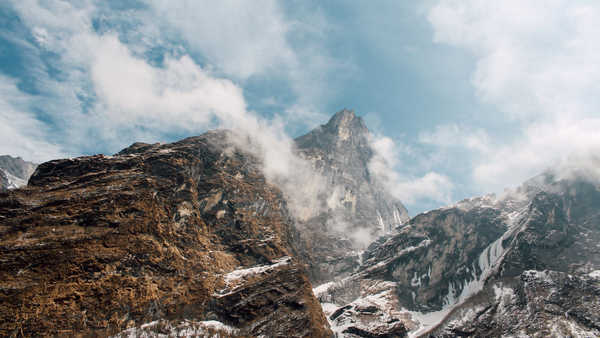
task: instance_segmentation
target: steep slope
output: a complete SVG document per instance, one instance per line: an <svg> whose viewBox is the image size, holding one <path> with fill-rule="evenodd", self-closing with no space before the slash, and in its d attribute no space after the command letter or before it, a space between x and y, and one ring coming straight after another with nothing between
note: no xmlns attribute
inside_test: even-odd
<svg viewBox="0 0 600 338"><path fill-rule="evenodd" d="M298 238L280 191L275 187L266 183L256 159L235 149L228 141L228 133L220 130L166 145L135 144L114 156L94 156L52 161L40 165L26 188L0 193L0 335L98 335L117 334L128 336L151 332L160 333L237 336L268 336L327 337L331 332L314 296L306 272L294 257L292 245Z"/></svg>
<svg viewBox="0 0 600 338"><path fill-rule="evenodd" d="M334 188L338 189L337 199L342 210L333 210L348 224L350 228L361 227L374 231L385 233L408 220L408 212L401 202L388 195L378 181L369 171L369 163L373 155L370 143L370 133L363 120L355 115L353 111L343 110L334 115L327 124L318 127L307 134L296 139L297 146L303 157L311 161L317 172L321 173Z"/></svg>
<svg viewBox="0 0 600 338"><path fill-rule="evenodd" d="M37 164L25 161L19 157L15 158L8 155L2 155L0 158L0 190L13 189L26 185L29 178L35 170Z"/></svg>
<svg viewBox="0 0 600 338"><path fill-rule="evenodd" d="M329 280L334 277L350 273L358 266L360 251L365 249L369 242L378 235L385 234L408 220L408 214L402 203L389 195L369 170L369 163L373 156L373 151L370 144L371 135L362 119L349 110L342 110L334 115L327 123L296 139L296 144L300 155L311 163L316 172L325 177L330 195L321 197L321 205L328 205L328 211L306 222L303 227L309 230L303 232L309 236L307 240L312 250L310 254L313 265L313 279L317 281Z"/></svg>
<svg viewBox="0 0 600 338"><path fill-rule="evenodd" d="M554 175L546 174L525 183L522 187L499 199L489 196L462 201L457 205L432 211L416 216L396 234L382 238L364 253L364 263L356 273L343 280L318 287L314 291L322 303L335 331L342 334L352 327L367 331L377 329L379 334L394 330L402 322L409 336L418 336L428 332L435 336L504 336L531 335L537 332L542 336L552 332L561 332L556 336L597 336L600 332L600 323L596 314L600 298L597 271L600 267L600 192L598 183L580 179L557 179Z"/></svg>

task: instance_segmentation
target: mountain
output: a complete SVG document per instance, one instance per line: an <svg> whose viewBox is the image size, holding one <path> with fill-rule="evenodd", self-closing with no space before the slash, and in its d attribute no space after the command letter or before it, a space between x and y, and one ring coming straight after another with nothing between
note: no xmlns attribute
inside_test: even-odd
<svg viewBox="0 0 600 338"><path fill-rule="evenodd" d="M363 120L352 111L345 109L335 114L328 122L295 140L299 155L310 162L316 172L324 177L331 195L321 196L321 205L329 205L328 211L301 224L310 252L306 254L308 258L312 280L316 282L321 282L351 273L358 267L361 253L372 239L389 232L409 219L407 211L401 202L390 195L368 168L373 155L370 141L372 137Z"/></svg>
<svg viewBox="0 0 600 338"><path fill-rule="evenodd" d="M492 195L462 201L455 205L417 215L396 233L381 238L370 246L363 256L364 262L357 272L344 279L319 286L314 291L321 302L334 330L342 336L354 337L348 333L359 331L391 336L402 325L408 336L428 335L435 337L529 336L582 337L598 336L600 332L599 302L600 292L600 186L597 182L579 178L559 179L556 174L546 173L527 182L499 199Z"/></svg>
<svg viewBox="0 0 600 338"><path fill-rule="evenodd" d="M550 170L499 196L489 195L469 199L409 218L402 203L390 196L368 167L373 157L372 137L361 118L344 109L323 125L295 140L297 155L307 160L327 184L317 199L326 210L309 219L295 219L283 192L264 178L261 160L239 148L234 131L217 130L169 144L136 143L112 156L99 155L51 161L39 165L24 188L0 192L0 336L155 336L328 337L513 337L517 336L600 337L600 183L592 176Z"/></svg>
<svg viewBox="0 0 600 338"><path fill-rule="evenodd" d="M25 161L19 157L15 158L8 155L2 155L0 158L0 190L12 189L21 187L27 184L27 181L35 170L37 164Z"/></svg>
<svg viewBox="0 0 600 338"><path fill-rule="evenodd" d="M318 302L313 295L307 273L296 257L294 249L298 236L280 190L266 182L257 159L237 149L229 142L230 132L216 131L170 144L149 144L137 143L113 156L100 155L51 161L40 165L25 188L0 193L0 336L31 336L107 335L132 336L165 334L186 335L327 337L332 335Z"/></svg>
<svg viewBox="0 0 600 338"><path fill-rule="evenodd" d="M350 230L357 228L366 228L375 233L385 234L408 220L408 212L401 202L390 196L369 170L369 163L374 155L370 143L371 135L362 118L356 116L354 112L344 109L333 116L327 123L296 139L296 143L302 157L310 161L318 173L322 174L333 188L339 189L337 198L343 208L331 210L349 225Z"/></svg>

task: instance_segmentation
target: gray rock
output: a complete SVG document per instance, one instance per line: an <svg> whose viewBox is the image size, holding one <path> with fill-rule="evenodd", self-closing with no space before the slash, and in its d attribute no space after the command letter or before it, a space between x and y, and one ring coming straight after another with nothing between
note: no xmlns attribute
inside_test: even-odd
<svg viewBox="0 0 600 338"><path fill-rule="evenodd" d="M401 202L389 195L369 170L369 163L373 156L373 151L370 144L371 135L362 118L356 116L354 112L344 109L333 116L327 123L296 139L296 144L300 156L308 160L316 171L324 177L327 183L327 190L332 193L321 197L321 204L329 206L327 211L299 225L303 232L309 251L304 253L310 269L313 282L317 283L348 275L358 268L362 252L370 242L378 236L389 232L401 225L409 219L407 211Z"/></svg>
<svg viewBox="0 0 600 338"><path fill-rule="evenodd" d="M25 161L19 157L14 157L7 155L2 155L0 158L0 190L12 189L21 187L27 184L27 181L36 169L37 164Z"/></svg>

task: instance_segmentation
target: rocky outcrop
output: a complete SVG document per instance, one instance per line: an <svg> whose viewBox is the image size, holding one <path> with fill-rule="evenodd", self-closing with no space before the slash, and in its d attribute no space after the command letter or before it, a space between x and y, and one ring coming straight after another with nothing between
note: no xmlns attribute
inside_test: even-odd
<svg viewBox="0 0 600 338"><path fill-rule="evenodd" d="M135 335L142 332L193 332L226 333L231 336L275 336L328 337L331 332L311 289L305 269L296 259L292 243L296 243L299 236L292 223L280 191L265 181L256 159L230 146L227 132L217 131L169 144L135 144L114 156L100 155L47 162L39 166L26 188L0 193L0 335Z"/></svg>
<svg viewBox="0 0 600 338"><path fill-rule="evenodd" d="M357 271L343 280L317 287L314 292L320 300L335 332L341 336L347 326L365 322L359 306L367 305L379 333L393 330L393 323L403 323L409 336L492 336L545 335L551 332L560 332L555 336L598 336L596 309L600 299L598 279L594 279L600 266L600 211L600 191L598 183L578 178L561 180L549 173L532 180L501 198L490 196L465 200L453 206L432 211L416 216L397 232L379 239L363 255L364 262ZM364 285L380 285L385 287L372 289Z"/></svg>
<svg viewBox="0 0 600 338"><path fill-rule="evenodd" d="M0 191L3 190L18 188L26 185L29 178L35 170L37 164L25 161L19 157L15 158L8 155L2 155L0 158Z"/></svg>
<svg viewBox="0 0 600 338"><path fill-rule="evenodd" d="M391 231L408 220L408 214L402 203L391 196L369 170L369 164L373 156L370 133L363 120L352 111L342 110L334 115L327 123L296 139L296 144L301 157L310 161L315 171L324 177L328 185L327 190L332 193L321 197L321 205L328 206L328 211L305 222L301 226L307 240L313 280L319 282L350 274L359 267L360 253L376 237Z"/></svg>
<svg viewBox="0 0 600 338"><path fill-rule="evenodd" d="M600 335L600 305L598 301L600 294L600 271L589 274L571 275L562 272L527 270L519 276L491 282L479 296L470 300L451 314L440 329L434 330L431 334L437 337L485 337L516 336L539 337L596 337Z"/></svg>

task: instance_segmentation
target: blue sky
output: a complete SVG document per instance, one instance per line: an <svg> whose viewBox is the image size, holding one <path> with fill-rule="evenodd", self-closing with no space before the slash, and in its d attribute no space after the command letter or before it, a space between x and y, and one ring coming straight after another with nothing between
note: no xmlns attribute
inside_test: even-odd
<svg viewBox="0 0 600 338"><path fill-rule="evenodd" d="M219 126L236 127L249 115L292 138L327 120L330 115L344 107L354 109L375 133L373 143L386 167L381 173L393 193L407 203L411 214L488 192L500 192L549 167L576 163L584 166L599 147L600 27L600 7L592 1L504 1L500 3L476 1L327 1L168 1L162 0L110 1L8 0L0 5L0 152L39 162L54 158L99 153L113 153L136 141L169 142Z"/></svg>

